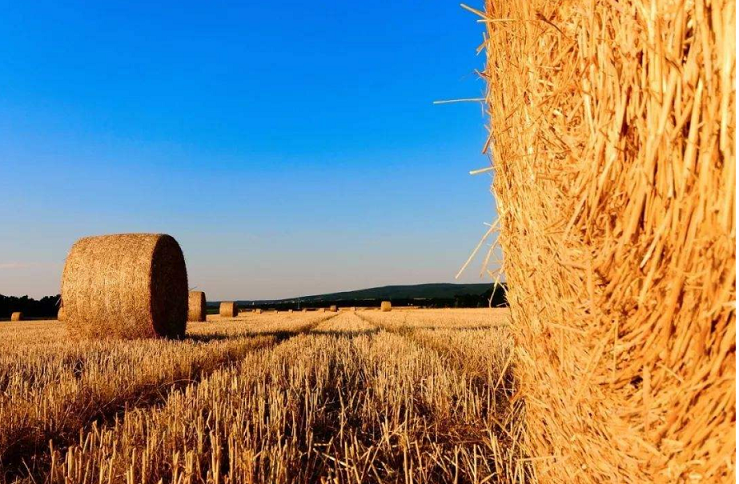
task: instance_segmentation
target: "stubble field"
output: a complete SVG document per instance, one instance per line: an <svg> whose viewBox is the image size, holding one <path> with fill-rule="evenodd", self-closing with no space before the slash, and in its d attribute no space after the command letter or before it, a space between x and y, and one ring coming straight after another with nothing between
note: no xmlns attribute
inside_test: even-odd
<svg viewBox="0 0 739 484"><path fill-rule="evenodd" d="M0 329L0 482L105 483L388 482L510 482L522 477L516 444L520 437L519 408L510 403L515 392L511 364L512 345L506 309L482 310L411 310L244 314L231 320L212 317L205 323L189 323L185 341L76 341L69 339L61 322L2 323Z"/></svg>

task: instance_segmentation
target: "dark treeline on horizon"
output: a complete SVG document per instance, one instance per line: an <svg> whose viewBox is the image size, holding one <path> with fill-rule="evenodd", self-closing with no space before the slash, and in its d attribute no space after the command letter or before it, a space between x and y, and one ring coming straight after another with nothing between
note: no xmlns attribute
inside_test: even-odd
<svg viewBox="0 0 739 484"><path fill-rule="evenodd" d="M507 307L508 303L505 294L505 282L497 287L494 296L492 287L482 294L461 294L450 297L410 298L399 298L389 297L385 299L377 298L346 298L348 299L310 297L305 300L297 299L270 301L237 301L240 309L254 309L299 310L305 308L327 308L335 304L338 308L347 307L379 307L383 300L389 300L394 307L411 306L426 308L474 308L497 307ZM219 301L208 301L208 313L217 313Z"/></svg>
<svg viewBox="0 0 739 484"><path fill-rule="evenodd" d="M20 297L10 296L5 296L0 293L0 319L6 319L10 318L11 314L18 311L22 312L25 318L56 318L58 312L59 306L60 295L52 296L46 296L38 300L24 296Z"/></svg>

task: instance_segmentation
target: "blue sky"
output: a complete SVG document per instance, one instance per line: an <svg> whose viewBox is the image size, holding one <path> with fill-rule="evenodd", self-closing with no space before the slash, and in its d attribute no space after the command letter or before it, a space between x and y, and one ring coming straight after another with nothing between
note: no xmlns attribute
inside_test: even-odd
<svg viewBox="0 0 739 484"><path fill-rule="evenodd" d="M0 149L0 186L4 202L0 217L0 294L39 296L58 293L64 259L72 243L81 236L123 232L166 232L178 239L187 259L190 285L205 290L210 299L284 297L391 284L453 281L454 275L495 216L489 175L469 176L468 171L488 164L480 151L486 135L481 107L476 103L433 105L433 100L480 97L485 86L474 73L485 61L475 50L482 39L482 26L455 2L279 2L108 2L102 3L5 2L0 19ZM477 263L460 280L479 282Z"/></svg>

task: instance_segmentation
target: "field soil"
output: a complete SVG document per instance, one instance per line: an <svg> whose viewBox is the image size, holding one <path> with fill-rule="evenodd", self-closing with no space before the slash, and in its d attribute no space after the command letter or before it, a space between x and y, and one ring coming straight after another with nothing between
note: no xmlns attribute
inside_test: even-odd
<svg viewBox="0 0 739 484"><path fill-rule="evenodd" d="M511 482L521 475L516 445L521 434L519 408L509 402L515 391L512 375L512 346L506 309L414 310L243 314L236 318L209 317L205 323L190 323L185 340L75 341L69 338L64 324L56 321L0 323L0 482L79 483L420 482Z"/></svg>

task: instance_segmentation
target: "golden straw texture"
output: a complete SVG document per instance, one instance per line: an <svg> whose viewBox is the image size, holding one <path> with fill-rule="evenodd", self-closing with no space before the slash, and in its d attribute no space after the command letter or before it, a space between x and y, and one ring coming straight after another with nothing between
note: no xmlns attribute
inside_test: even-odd
<svg viewBox="0 0 739 484"><path fill-rule="evenodd" d="M219 313L221 317L225 317L230 318L238 316L238 308L236 302L221 302L220 305Z"/></svg>
<svg viewBox="0 0 739 484"><path fill-rule="evenodd" d="M187 276L184 258L179 245L171 236L160 234L120 234L81 238L71 249L66 261L62 278L62 298L64 306L64 317L71 334L78 337L93 338L117 338L128 339L159 336L183 337L186 329L187 305Z"/></svg>
<svg viewBox="0 0 739 484"><path fill-rule="evenodd" d="M10 320L13 321L22 321L23 319L23 313L21 312L12 312Z"/></svg>
<svg viewBox="0 0 739 484"><path fill-rule="evenodd" d="M487 105L491 120L490 151L495 172L494 187L500 219L500 235L518 350L516 373L525 407L527 461L519 461L519 474L543 482L733 482L735 475L735 341L736 337L735 228L735 1L522 1L487 1L482 20L487 25Z"/></svg>
<svg viewBox="0 0 739 484"><path fill-rule="evenodd" d="M383 301L382 300L380 309L384 312L388 312L392 310L392 305L390 301Z"/></svg>
<svg viewBox="0 0 739 484"><path fill-rule="evenodd" d="M206 297L204 291L189 291L188 308L188 321L202 322L206 320Z"/></svg>

